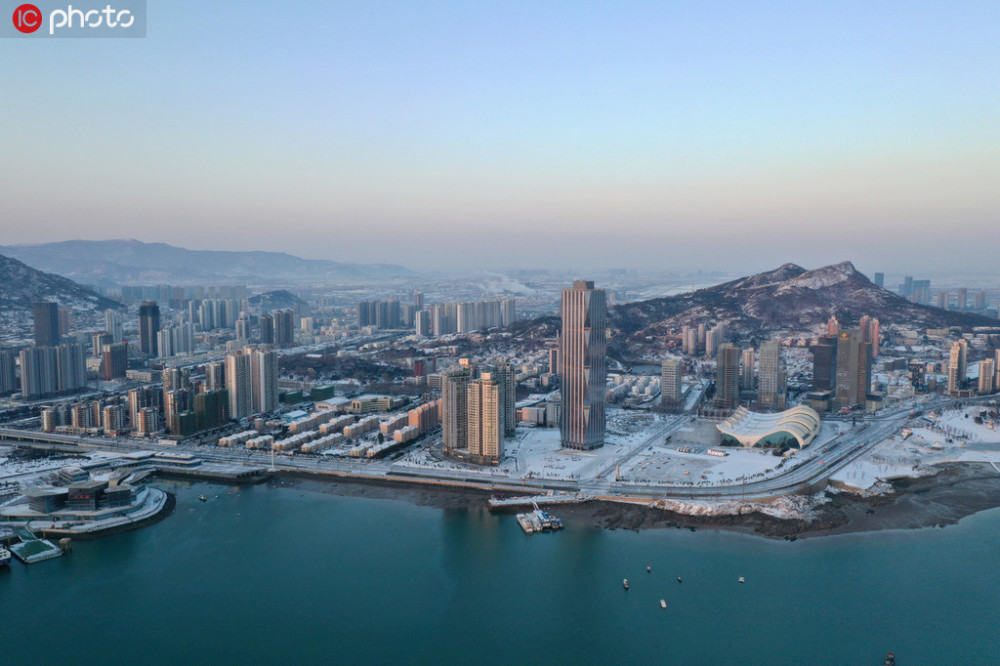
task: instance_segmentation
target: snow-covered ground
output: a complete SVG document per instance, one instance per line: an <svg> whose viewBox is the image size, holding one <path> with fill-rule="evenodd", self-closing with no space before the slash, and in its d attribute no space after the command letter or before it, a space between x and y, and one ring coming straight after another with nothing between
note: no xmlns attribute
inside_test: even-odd
<svg viewBox="0 0 1000 666"><path fill-rule="evenodd" d="M983 424L977 424L974 419L986 410L979 405L962 409L943 412L931 422L921 419L913 421L912 435L904 439L902 433L898 433L875 446L869 453L841 469L830 478L833 483L850 490L867 491L880 482L905 477L913 478L936 474L934 466L953 462L979 462L1000 464L1000 433L989 426L990 418L985 418Z"/></svg>

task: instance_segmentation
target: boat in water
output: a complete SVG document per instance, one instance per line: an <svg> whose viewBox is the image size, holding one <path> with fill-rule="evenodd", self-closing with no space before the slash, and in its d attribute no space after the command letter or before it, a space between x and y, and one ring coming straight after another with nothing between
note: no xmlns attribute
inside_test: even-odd
<svg viewBox="0 0 1000 666"><path fill-rule="evenodd" d="M895 666L895 657L894 653L890 652L889 651L884 662L884 666Z"/></svg>
<svg viewBox="0 0 1000 666"><path fill-rule="evenodd" d="M682 578L679 576L677 576L677 581L678 583L682 583Z"/></svg>
<svg viewBox="0 0 1000 666"><path fill-rule="evenodd" d="M666 609L667 607L666 600L661 598L659 602L660 606L662 609Z"/></svg>
<svg viewBox="0 0 1000 666"><path fill-rule="evenodd" d="M628 579L624 577L623 582L623 588L626 590L630 589L630 585Z"/></svg>
<svg viewBox="0 0 1000 666"><path fill-rule="evenodd" d="M647 565L646 569L647 573L651 573L651 566Z"/></svg>
<svg viewBox="0 0 1000 666"><path fill-rule="evenodd" d="M741 576L738 580L739 583L745 583L745 578Z"/></svg>
<svg viewBox="0 0 1000 666"><path fill-rule="evenodd" d="M527 534L531 534L537 532L561 530L563 526L562 520L538 508L531 512L516 514L516 518L523 531Z"/></svg>
<svg viewBox="0 0 1000 666"><path fill-rule="evenodd" d="M200 495L198 499L203 502L206 502L208 499L206 495L202 494L203 495Z"/></svg>
<svg viewBox="0 0 1000 666"><path fill-rule="evenodd" d="M4 546L0 545L0 567L3 567L9 565L11 560L11 552Z"/></svg>

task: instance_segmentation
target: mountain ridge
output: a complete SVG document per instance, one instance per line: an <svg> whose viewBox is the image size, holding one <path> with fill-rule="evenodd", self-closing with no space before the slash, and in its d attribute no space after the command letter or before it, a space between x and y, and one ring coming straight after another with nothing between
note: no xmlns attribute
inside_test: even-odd
<svg viewBox="0 0 1000 666"><path fill-rule="evenodd" d="M272 280L369 279L400 277L414 274L410 270L395 264L361 264L318 259L304 259L284 252L264 251L192 250L164 243L148 243L132 239L102 241L74 240L49 243L0 246L0 252L42 271L58 273L73 280L102 285L172 283L176 284L254 282L263 278Z"/></svg>

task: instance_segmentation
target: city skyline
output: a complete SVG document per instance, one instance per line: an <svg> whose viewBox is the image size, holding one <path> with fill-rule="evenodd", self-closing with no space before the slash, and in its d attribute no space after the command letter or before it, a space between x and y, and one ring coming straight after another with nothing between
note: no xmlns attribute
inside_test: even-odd
<svg viewBox="0 0 1000 666"><path fill-rule="evenodd" d="M493 7L451 2L434 12L399 5L316 7L302 3L237 12L237 4L198 5L199 21L190 21L191 3L173 3L150 14L146 39L12 41L6 50L4 194L0 197L11 226L5 243L32 243L82 237L177 242L198 248L277 249L312 258L398 262L416 269L549 265L561 267L652 266L672 247L677 270L725 267L744 272L789 261L813 267L850 258L864 270L910 271L913 253L933 244L941 269L986 270L990 264L963 250L969 235L992 236L1000 200L989 176L1000 168L998 104L992 85L998 73L995 7L849 3L827 8L784 4L765 8L661 5L599 6L511 4ZM712 262L720 242L739 240L744 251L725 261ZM486 262L461 248L488 245L496 258ZM75 101L72 121L63 116L67 98Z"/></svg>

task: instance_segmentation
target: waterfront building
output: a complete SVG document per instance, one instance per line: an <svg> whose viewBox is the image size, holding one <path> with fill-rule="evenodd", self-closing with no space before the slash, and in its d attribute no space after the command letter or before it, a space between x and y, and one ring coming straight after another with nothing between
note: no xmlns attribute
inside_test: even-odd
<svg viewBox="0 0 1000 666"><path fill-rule="evenodd" d="M252 385L250 356L242 352L230 352L225 358L226 389L228 393L229 403L229 413L231 418L238 419L248 417L252 412Z"/></svg>
<svg viewBox="0 0 1000 666"><path fill-rule="evenodd" d="M252 409L254 413L268 412L277 409L279 401L278 384L278 356L276 351L263 348L247 349L251 361L251 393Z"/></svg>
<svg viewBox="0 0 1000 666"><path fill-rule="evenodd" d="M810 407L800 405L779 413L765 414L752 412L741 406L734 414L716 427L722 435L721 443L725 446L803 448L809 445L819 433L821 421L818 413Z"/></svg>
<svg viewBox="0 0 1000 666"><path fill-rule="evenodd" d="M871 358L870 345L864 341L858 329L841 330L837 343L835 391L835 402L838 408L853 407L864 404L870 386L871 376Z"/></svg>
<svg viewBox="0 0 1000 666"><path fill-rule="evenodd" d="M605 433L606 338L606 318L607 312L605 290L595 288L593 281L578 280L562 291L561 308L562 325L559 354L562 407L560 425L562 447L587 450L603 446Z"/></svg>
<svg viewBox="0 0 1000 666"><path fill-rule="evenodd" d="M468 440L468 386L475 378L476 368L463 358L460 366L442 373L441 400L442 442L445 450L453 451L466 448Z"/></svg>
<svg viewBox="0 0 1000 666"><path fill-rule="evenodd" d="M504 423L503 406L503 387L501 382L494 378L490 372L484 372L480 378L469 382L467 386L467 446L470 457L482 462L498 463L503 454Z"/></svg>

